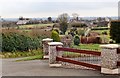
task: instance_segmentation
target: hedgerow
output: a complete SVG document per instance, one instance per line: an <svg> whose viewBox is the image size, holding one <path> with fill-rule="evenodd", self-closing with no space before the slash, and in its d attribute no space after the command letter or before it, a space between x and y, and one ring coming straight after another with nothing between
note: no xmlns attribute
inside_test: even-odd
<svg viewBox="0 0 120 78"><path fill-rule="evenodd" d="M117 42L115 43L120 43L120 21L111 21L110 32L111 39L115 40Z"/></svg>
<svg viewBox="0 0 120 78"><path fill-rule="evenodd" d="M25 51L34 50L35 49L42 48L42 39L45 37L32 37L20 34L16 33L10 33L8 34L2 33L2 52L10 52L21 51Z"/></svg>

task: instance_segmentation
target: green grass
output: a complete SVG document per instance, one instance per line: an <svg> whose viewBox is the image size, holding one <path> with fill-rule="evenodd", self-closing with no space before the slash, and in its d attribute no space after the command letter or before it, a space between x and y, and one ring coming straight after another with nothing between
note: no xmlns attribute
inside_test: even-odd
<svg viewBox="0 0 120 78"><path fill-rule="evenodd" d="M31 56L17 60L16 61L16 62L23 61L28 61L33 60L42 59L43 57L43 55L37 55L35 56Z"/></svg>
<svg viewBox="0 0 120 78"><path fill-rule="evenodd" d="M99 48L100 44L80 44L79 46L73 45L73 48L82 49L89 50L93 50L100 51L101 48L100 47Z"/></svg>
<svg viewBox="0 0 120 78"><path fill-rule="evenodd" d="M25 57L38 55L42 55L43 57L43 53L41 49L37 49L39 50L33 50L29 52L17 52L19 51L15 52L2 52L0 53L0 57L5 58L12 58Z"/></svg>
<svg viewBox="0 0 120 78"><path fill-rule="evenodd" d="M99 48L100 44L80 44L79 46L74 45L71 47L77 49L81 50L79 49L83 50L87 50L100 52L101 48L100 47ZM64 52L63 55L65 57L73 58L76 57L87 56L89 55L79 53L69 52Z"/></svg>
<svg viewBox="0 0 120 78"><path fill-rule="evenodd" d="M21 28L29 28L40 27L53 26L54 24L55 23L51 23L49 24L34 24L28 25L24 25L18 26Z"/></svg>
<svg viewBox="0 0 120 78"><path fill-rule="evenodd" d="M96 32L100 34L101 36L102 32L107 32L109 36L110 32L110 30L93 30L91 31Z"/></svg>
<svg viewBox="0 0 120 78"><path fill-rule="evenodd" d="M67 57L71 58L76 57L80 57L82 55L80 53L68 52L64 52L63 57Z"/></svg>

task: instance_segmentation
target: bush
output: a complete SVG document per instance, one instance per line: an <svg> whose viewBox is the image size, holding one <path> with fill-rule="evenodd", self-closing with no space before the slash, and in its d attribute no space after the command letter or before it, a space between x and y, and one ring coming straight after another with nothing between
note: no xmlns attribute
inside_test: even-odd
<svg viewBox="0 0 120 78"><path fill-rule="evenodd" d="M111 21L110 34L111 38L117 42L115 43L120 43L120 21Z"/></svg>
<svg viewBox="0 0 120 78"><path fill-rule="evenodd" d="M51 38L52 38L54 42L60 42L60 38L58 32L57 32L54 30L52 30L52 33Z"/></svg>
<svg viewBox="0 0 120 78"><path fill-rule="evenodd" d="M78 35L76 35L74 39L74 45L79 45L80 43L80 39Z"/></svg>
<svg viewBox="0 0 120 78"><path fill-rule="evenodd" d="M54 31L56 31L59 35L59 30L58 29L54 29Z"/></svg>
<svg viewBox="0 0 120 78"><path fill-rule="evenodd" d="M2 34L2 51L4 52L8 52L23 51L27 51L35 49L42 48L42 42L40 41L42 41L41 37L31 37L19 34L15 33L11 33L7 34Z"/></svg>
<svg viewBox="0 0 120 78"><path fill-rule="evenodd" d="M84 35L84 33L85 31L81 29L78 29L80 30L76 30L78 31L78 35Z"/></svg>

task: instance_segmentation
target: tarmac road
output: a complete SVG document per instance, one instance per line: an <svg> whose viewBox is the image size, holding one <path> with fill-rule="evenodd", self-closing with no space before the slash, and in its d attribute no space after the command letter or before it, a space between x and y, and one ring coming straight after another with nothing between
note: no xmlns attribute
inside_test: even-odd
<svg viewBox="0 0 120 78"><path fill-rule="evenodd" d="M104 75L99 72L101 71L94 70L76 69L60 68L50 68L48 62L48 60L37 60L27 61L15 62L15 60L20 59L18 58L16 59L2 59L2 76L102 76Z"/></svg>

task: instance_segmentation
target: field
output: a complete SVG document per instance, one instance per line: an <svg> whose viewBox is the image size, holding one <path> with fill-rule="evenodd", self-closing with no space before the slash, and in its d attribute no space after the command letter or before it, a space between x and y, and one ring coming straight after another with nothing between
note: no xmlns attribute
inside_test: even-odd
<svg viewBox="0 0 120 78"><path fill-rule="evenodd" d="M74 45L73 48L85 50L91 50L100 51L102 49L98 46L100 46L100 44L81 44L78 46Z"/></svg>
<svg viewBox="0 0 120 78"><path fill-rule="evenodd" d="M53 26L54 23L49 23L51 24L38 24L26 25L20 25L19 27L24 29L25 28L34 28L39 27L37 28L42 27Z"/></svg>

